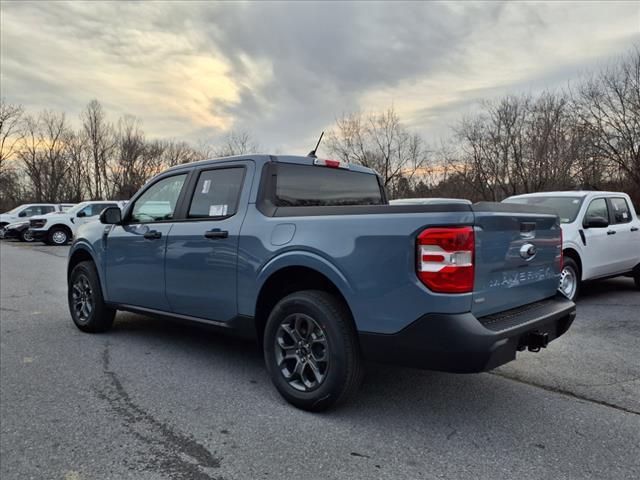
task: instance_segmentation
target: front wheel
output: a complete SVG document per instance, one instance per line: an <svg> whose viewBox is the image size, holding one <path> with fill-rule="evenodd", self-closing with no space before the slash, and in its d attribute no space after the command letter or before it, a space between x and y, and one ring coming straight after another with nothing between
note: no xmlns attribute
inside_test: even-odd
<svg viewBox="0 0 640 480"><path fill-rule="evenodd" d="M70 240L70 236L68 232L65 228L58 227L54 227L50 229L50 230L47 236L47 243L50 245L62 246L67 244Z"/></svg>
<svg viewBox="0 0 640 480"><path fill-rule="evenodd" d="M341 301L327 292L308 290L290 294L279 301L270 314L266 324L263 342L266 365L272 380L279 393L290 403L299 408L310 411L322 411L343 402L357 391L363 376L362 361L355 331L347 308Z"/></svg>
<svg viewBox="0 0 640 480"><path fill-rule="evenodd" d="M580 278L578 266L574 260L570 258L565 258L560 280L559 290L569 299L573 301L577 298L580 286Z"/></svg>
<svg viewBox="0 0 640 480"><path fill-rule="evenodd" d="M0 224L0 239L4 239L6 235L6 225L9 225L6 223L2 223L4 224Z"/></svg>
<svg viewBox="0 0 640 480"><path fill-rule="evenodd" d="M85 261L75 266L70 276L68 284L68 303L71 316L77 328L85 332L94 333L106 331L112 326L116 311L105 304L102 294L99 277L93 262Z"/></svg>

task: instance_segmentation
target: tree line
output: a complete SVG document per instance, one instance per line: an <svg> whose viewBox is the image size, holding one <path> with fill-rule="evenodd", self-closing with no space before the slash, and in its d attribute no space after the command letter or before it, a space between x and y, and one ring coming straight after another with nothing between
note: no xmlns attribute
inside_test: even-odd
<svg viewBox="0 0 640 480"><path fill-rule="evenodd" d="M540 191L586 189L627 191L638 206L640 202L640 48L636 48L627 54L612 60L601 69L573 82L566 88L533 95L512 95L480 102L475 114L464 118L454 125L451 137L436 148L429 145L423 136L406 127L393 107L369 114L354 112L338 117L327 136L327 143L321 147L334 158L374 168L381 176L390 197L452 197L498 201L510 195ZM76 202L87 199L128 199L152 176L168 167L207 158L255 152L261 147L249 132L232 132L216 144L201 142L195 146L183 141L148 139L139 118L127 115L111 123L98 100L92 100L80 114L80 127L74 129L64 113L46 110L34 115L25 112L21 106L9 104L3 99L0 106L0 211L25 202Z"/></svg>

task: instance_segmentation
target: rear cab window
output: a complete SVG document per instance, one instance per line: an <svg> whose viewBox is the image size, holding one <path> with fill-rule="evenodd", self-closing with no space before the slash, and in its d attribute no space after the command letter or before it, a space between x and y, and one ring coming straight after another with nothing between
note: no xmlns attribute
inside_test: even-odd
<svg viewBox="0 0 640 480"><path fill-rule="evenodd" d="M609 199L611 209L613 224L621 224L628 223L632 221L631 213L629 207L625 198L619 197L614 197Z"/></svg>
<svg viewBox="0 0 640 480"><path fill-rule="evenodd" d="M379 205L384 204L381 188L376 175L368 173L352 171L343 169L284 163L278 163L276 181L273 203L278 207L340 206L353 205Z"/></svg>

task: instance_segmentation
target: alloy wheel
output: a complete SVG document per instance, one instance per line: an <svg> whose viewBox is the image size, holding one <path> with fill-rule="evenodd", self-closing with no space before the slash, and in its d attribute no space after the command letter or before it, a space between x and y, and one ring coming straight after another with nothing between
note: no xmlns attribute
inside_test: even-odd
<svg viewBox="0 0 640 480"><path fill-rule="evenodd" d="M278 369L290 386L299 391L306 392L316 389L325 381L329 366L329 345L323 328L311 317L305 314L298 313L287 316L279 326L275 338L275 358Z"/></svg>
<svg viewBox="0 0 640 480"><path fill-rule="evenodd" d="M82 323L86 323L90 318L94 308L94 304L93 293L88 279L84 274L80 274L76 279L72 287L72 304L78 320Z"/></svg>

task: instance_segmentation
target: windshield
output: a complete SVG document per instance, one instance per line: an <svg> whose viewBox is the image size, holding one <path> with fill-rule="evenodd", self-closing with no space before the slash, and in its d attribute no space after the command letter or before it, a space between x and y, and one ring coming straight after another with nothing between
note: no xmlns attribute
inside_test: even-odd
<svg viewBox="0 0 640 480"><path fill-rule="evenodd" d="M17 213L26 206L22 205L19 205L21 206L16 207L13 209L5 213L10 214Z"/></svg>
<svg viewBox="0 0 640 480"><path fill-rule="evenodd" d="M503 203L512 203L533 205L547 207L555 211L559 217L561 223L570 223L575 220L583 200L583 197L574 197L530 196L532 197L509 198L504 200Z"/></svg>
<svg viewBox="0 0 640 480"><path fill-rule="evenodd" d="M67 214L71 214L72 215L78 212L88 205L90 203L88 202L83 202L74 206L66 211Z"/></svg>

